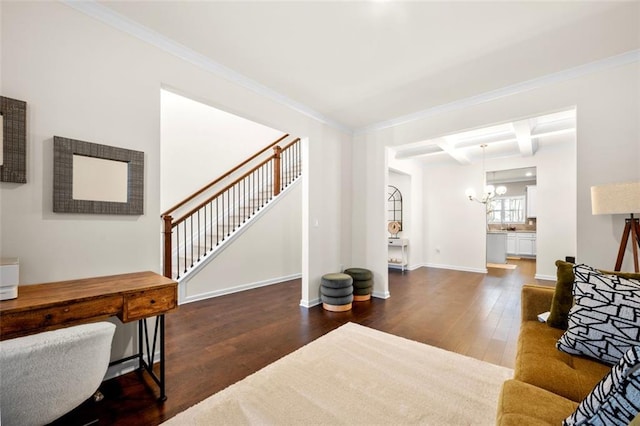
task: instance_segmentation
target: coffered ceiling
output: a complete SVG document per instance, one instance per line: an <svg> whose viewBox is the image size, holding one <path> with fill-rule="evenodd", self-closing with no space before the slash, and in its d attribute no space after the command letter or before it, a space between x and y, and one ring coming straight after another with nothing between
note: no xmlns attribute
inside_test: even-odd
<svg viewBox="0 0 640 426"><path fill-rule="evenodd" d="M635 61L640 47L640 1L426 1L418 2L382 1L101 1L78 2L63 0L68 5L186 58L195 58L210 70L328 123L349 131L362 131L436 108L580 67L610 58L632 54ZM527 133L523 123L513 125L517 134ZM528 144L521 142L518 149L528 150ZM464 153L459 153L458 161L465 162ZM438 147L446 151L446 143Z"/></svg>
<svg viewBox="0 0 640 426"><path fill-rule="evenodd" d="M575 109L571 109L527 119L490 126L400 146L393 149L394 154L396 159L416 159L425 164L457 164L464 165L483 160L483 158L530 157L534 155L541 145L571 141L575 141L576 115Z"/></svg>

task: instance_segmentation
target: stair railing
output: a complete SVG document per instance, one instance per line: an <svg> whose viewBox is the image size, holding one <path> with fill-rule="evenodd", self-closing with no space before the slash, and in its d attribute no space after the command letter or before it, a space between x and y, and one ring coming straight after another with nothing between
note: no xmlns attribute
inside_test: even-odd
<svg viewBox="0 0 640 426"><path fill-rule="evenodd" d="M300 138L298 138L281 148L278 144L289 135L285 135L280 138L162 214L163 226L163 272L166 277L178 279L221 244L244 223L253 216L285 188L296 180L302 174ZM274 152L267 158L174 220L172 214L181 207L188 208L187 204L267 151L271 147Z"/></svg>

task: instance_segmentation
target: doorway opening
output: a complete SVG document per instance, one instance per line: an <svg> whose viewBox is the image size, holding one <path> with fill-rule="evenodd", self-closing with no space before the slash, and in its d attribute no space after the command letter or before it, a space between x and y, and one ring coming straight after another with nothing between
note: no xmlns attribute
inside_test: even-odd
<svg viewBox="0 0 640 426"><path fill-rule="evenodd" d="M168 235L160 251L163 265L179 282L179 303L186 303L266 285L280 283L301 276L302 266L302 184L287 184L300 176L300 148L294 136L161 88L160 147L160 206L169 224L170 231L159 235ZM237 267L251 261L252 268ZM297 148L295 156L290 147ZM276 163L274 151L278 153Z"/></svg>
<svg viewBox="0 0 640 426"><path fill-rule="evenodd" d="M576 252L577 231L576 224L577 201L576 197L577 163L576 108L571 108L529 117L519 117L504 122L437 136L428 139L387 148L389 165L416 164L413 184L421 188L413 193L422 198L416 199L419 209L411 229L419 226L421 232L411 236L411 258L426 266L482 273L486 273L486 251L487 223L485 207L468 201L483 203L482 185L486 185L487 171L502 171L536 167L537 202L535 222L535 253L536 273L536 279L555 280L555 260ZM487 147L486 168L482 149L483 145ZM470 192L470 188L481 191Z"/></svg>
<svg viewBox="0 0 640 426"><path fill-rule="evenodd" d="M516 269L519 260L530 260L535 262L536 254L537 212L536 208L537 194L537 167L529 167L486 172L486 184L503 188L502 194L489 200L487 204L487 236L486 240L487 268Z"/></svg>

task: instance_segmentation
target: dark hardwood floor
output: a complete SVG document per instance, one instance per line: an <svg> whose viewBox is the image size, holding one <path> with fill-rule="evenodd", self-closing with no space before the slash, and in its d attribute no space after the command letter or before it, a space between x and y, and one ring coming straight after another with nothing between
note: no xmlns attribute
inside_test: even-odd
<svg viewBox="0 0 640 426"><path fill-rule="evenodd" d="M366 302L355 303L351 311L340 313L326 312L319 306L309 309L300 307L300 279L279 284L184 305L166 317L167 402L156 402L156 388L142 385L136 372L103 383L101 389L106 398L99 403L88 402L58 421L58 425L85 424L98 417L98 425L156 425L341 325L349 321L500 365L513 367L520 320L520 289L525 282L553 286L554 282L534 280L535 260L510 260L519 266L513 270L489 268L489 274L483 274L427 268L406 272L390 270L389 275L391 298L384 300L376 299Z"/></svg>

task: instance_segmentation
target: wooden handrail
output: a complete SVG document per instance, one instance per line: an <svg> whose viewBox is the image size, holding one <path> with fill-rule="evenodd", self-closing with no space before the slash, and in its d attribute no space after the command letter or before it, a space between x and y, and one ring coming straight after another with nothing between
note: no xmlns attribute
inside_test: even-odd
<svg viewBox="0 0 640 426"><path fill-rule="evenodd" d="M214 194L184 214L179 218L173 221L172 228L175 227L202 208L205 205L221 195L231 188L239 182L263 166L273 159L273 157L269 157L254 167Z"/></svg>
<svg viewBox="0 0 640 426"><path fill-rule="evenodd" d="M291 147L293 145L300 141L300 138L297 138L282 148L282 151L284 151Z"/></svg>
<svg viewBox="0 0 640 426"><path fill-rule="evenodd" d="M205 205L215 199L241 181L273 159L274 159L274 155L261 162L217 192L200 203L177 219L173 221L172 228L175 227L202 208ZM282 152L284 151L296 143L300 141L300 138L296 138L295 140L288 144L283 148L278 151ZM166 214L162 216L167 216Z"/></svg>
<svg viewBox="0 0 640 426"><path fill-rule="evenodd" d="M168 215L172 213L177 209L181 207L213 186L260 155L289 136L288 132L267 146L248 158L225 173L213 181L206 185L166 211L160 215L162 217Z"/></svg>

